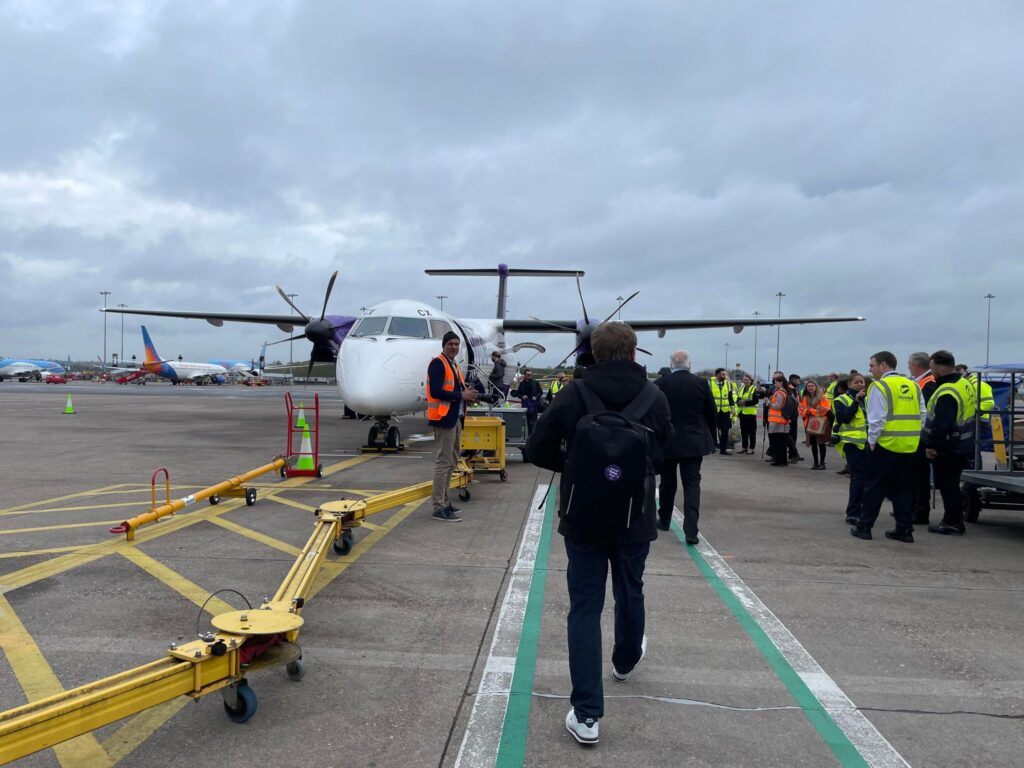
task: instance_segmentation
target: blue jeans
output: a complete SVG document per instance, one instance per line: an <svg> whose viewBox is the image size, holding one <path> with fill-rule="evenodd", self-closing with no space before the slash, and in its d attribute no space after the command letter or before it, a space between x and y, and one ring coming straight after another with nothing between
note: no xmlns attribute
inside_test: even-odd
<svg viewBox="0 0 1024 768"><path fill-rule="evenodd" d="M572 688L570 700L579 720L603 717L603 695L601 617L603 611L609 562L611 566L613 594L615 600L613 666L621 672L631 671L640 658L645 625L643 575L650 542L612 542L597 544L576 541L566 538L565 546L568 559L567 578L570 606L567 620L569 665Z"/></svg>

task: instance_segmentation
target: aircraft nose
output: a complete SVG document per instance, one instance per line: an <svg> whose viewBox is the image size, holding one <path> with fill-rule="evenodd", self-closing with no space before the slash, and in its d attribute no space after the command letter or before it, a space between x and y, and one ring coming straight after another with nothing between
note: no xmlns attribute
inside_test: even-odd
<svg viewBox="0 0 1024 768"><path fill-rule="evenodd" d="M347 406L359 413L374 415L409 412L415 409L422 400L426 363L419 365L412 359L407 350L398 345L359 339L347 340L338 354L337 375L342 397Z"/></svg>

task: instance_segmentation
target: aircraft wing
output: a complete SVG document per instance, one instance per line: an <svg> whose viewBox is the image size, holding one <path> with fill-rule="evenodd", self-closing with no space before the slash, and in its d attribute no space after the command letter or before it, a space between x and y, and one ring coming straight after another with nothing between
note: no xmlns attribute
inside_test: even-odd
<svg viewBox="0 0 1024 768"><path fill-rule="evenodd" d="M767 318L757 318L670 320L625 320L635 331L659 331L732 327L737 334L745 327L864 321L865 318L858 316L844 317ZM577 333L577 320L543 320L539 319L521 320L506 319L502 322L505 332L554 333Z"/></svg>
<svg viewBox="0 0 1024 768"><path fill-rule="evenodd" d="M153 310L107 308L99 310L104 312L190 319L201 319L217 327L223 326L224 322L239 322L275 325L284 332L291 332L296 327L304 327L308 320L300 316L227 313L188 312Z"/></svg>

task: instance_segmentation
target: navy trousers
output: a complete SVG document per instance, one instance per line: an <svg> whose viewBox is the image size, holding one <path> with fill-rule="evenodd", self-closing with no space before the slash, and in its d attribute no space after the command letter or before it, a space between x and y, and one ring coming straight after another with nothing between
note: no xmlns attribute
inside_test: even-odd
<svg viewBox="0 0 1024 768"><path fill-rule="evenodd" d="M579 720L602 717L604 709L602 663L601 617L604 606L607 577L610 564L614 602L614 641L612 660L614 667L621 672L631 671L640 658L645 625L643 576L650 542L612 542L597 544L564 539L568 559L567 578L570 607L567 620L569 665L572 688L570 700Z"/></svg>
<svg viewBox="0 0 1024 768"><path fill-rule="evenodd" d="M885 497L891 499L897 529L903 531L911 531L913 527L913 453L895 453L876 445L866 456L861 515L859 525L870 528L874 525Z"/></svg>
<svg viewBox="0 0 1024 768"><path fill-rule="evenodd" d="M860 518L862 510L862 501L864 486L864 476L867 462L866 449L860 449L848 444L845 448L845 457L850 473L850 480L847 509L845 513L847 517Z"/></svg>
<svg viewBox="0 0 1024 768"><path fill-rule="evenodd" d="M665 460L660 477L659 494L659 520L667 524L671 520L677 488L676 471L677 465L682 483L683 493L684 533L691 538L698 536L698 528L701 493L700 489L702 456Z"/></svg>
<svg viewBox="0 0 1024 768"><path fill-rule="evenodd" d="M718 412L717 419L719 451L724 454L729 448L729 435L731 427L731 414L728 412Z"/></svg>

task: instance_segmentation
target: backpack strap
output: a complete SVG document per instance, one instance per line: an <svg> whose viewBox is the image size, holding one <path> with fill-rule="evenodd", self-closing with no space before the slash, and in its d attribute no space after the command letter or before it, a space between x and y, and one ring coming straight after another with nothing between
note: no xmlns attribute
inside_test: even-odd
<svg viewBox="0 0 1024 768"><path fill-rule="evenodd" d="M607 409L597 395L590 388L586 386L582 380L573 382L576 386L582 397L588 413L592 416L605 412Z"/></svg>
<svg viewBox="0 0 1024 768"><path fill-rule="evenodd" d="M639 422L657 400L661 390L650 382L646 382L645 385L634 399L622 412L625 417L630 420L635 422Z"/></svg>

